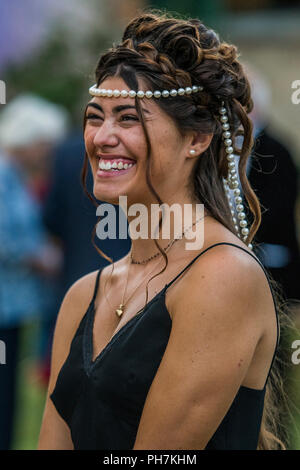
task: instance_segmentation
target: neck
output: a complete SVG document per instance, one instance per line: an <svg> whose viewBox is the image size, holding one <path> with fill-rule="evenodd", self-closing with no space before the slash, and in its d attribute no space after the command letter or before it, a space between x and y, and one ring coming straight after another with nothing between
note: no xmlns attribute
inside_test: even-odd
<svg viewBox="0 0 300 470"><path fill-rule="evenodd" d="M205 217L207 213L201 203L196 204L187 199L183 202L170 203L164 203L165 211L164 220L161 221L161 229L159 230L158 220L162 218L162 210L158 211L158 205L145 205L143 212L136 217L127 215L129 226L129 231L132 242L131 255L133 262L141 262L147 260L159 252L154 240L167 252L174 251L174 246L179 246L183 249L200 251L201 247L201 241L203 237L203 225ZM162 257L161 253L157 258Z"/></svg>

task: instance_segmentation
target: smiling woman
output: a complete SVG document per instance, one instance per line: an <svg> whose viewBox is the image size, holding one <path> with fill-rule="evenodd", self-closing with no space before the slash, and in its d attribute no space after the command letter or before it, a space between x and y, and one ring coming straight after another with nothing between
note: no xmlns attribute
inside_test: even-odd
<svg viewBox="0 0 300 470"><path fill-rule="evenodd" d="M169 169L173 162L173 157L180 147L187 144L186 140L182 138L173 120L164 113L155 102L148 100L139 106L132 104L133 98L128 94L132 91L120 76L110 76L100 84L105 89L122 90L117 100L115 96L110 100L96 97L87 105L85 129L85 140L87 153L94 177L94 194L97 199L117 204L119 195L126 194L129 199L129 204L140 202L148 205L155 201L151 190L147 185L145 169L147 160L147 142L141 122L141 113L143 113L143 121L149 130L152 152L154 186L159 187L162 199L170 199L169 187L180 184L182 172L189 173L194 162L192 158L184 159L182 163L178 162L176 170L170 173ZM122 160L123 164L133 162L127 171L105 172L98 171L99 165L104 164L118 165ZM196 136L195 142L200 153L202 146L208 146L212 135ZM185 194L183 202L189 202ZM127 97L122 96L122 91L127 93ZM88 110L93 107L93 114Z"/></svg>
<svg viewBox="0 0 300 470"><path fill-rule="evenodd" d="M131 251L121 260L78 280L67 292L58 315L53 347L51 375L39 445L40 449L269 449L283 446L277 430L277 414L272 399L275 390L276 364L281 313L279 289L253 252L261 216L259 202L248 182L245 170L252 143L252 126L248 114L252 108L250 88L235 47L222 42L198 20L180 20L164 15L146 13L132 20L126 28L121 42L101 57L96 69L96 84L90 87L91 101L87 104L84 117L85 156L82 174L83 185L90 164L94 181L92 201L99 200L118 205L121 196L127 196L128 207L140 202L151 213L151 204L176 204L182 209L188 204L192 205L192 227L183 227L182 238L175 238L176 220L172 224L173 236L162 239L162 218L159 222L159 238L154 238L150 232L144 238L132 239ZM205 236L202 249L188 250L183 247L188 230L205 222ZM241 130L244 135L242 148L236 148L235 137ZM196 204L204 205L203 217L197 219ZM234 154L239 155L239 168L235 169ZM247 228L246 211L253 222Z"/></svg>
<svg viewBox="0 0 300 470"><path fill-rule="evenodd" d="M103 178L120 176L130 169L136 162L134 159L127 156L109 154L105 153L106 154L97 153L97 158L99 159L98 170L95 175ZM90 123L94 123L94 129L103 119L104 112L101 106L97 103L91 102L87 106L86 120ZM127 114L124 112L132 109L136 112L135 106L129 105L119 105L112 108L112 113L118 120L118 114L121 123L126 123L130 124L130 121L134 121L138 122L138 116ZM94 108L100 112L97 114L92 114L88 112L88 108ZM88 137L85 141L88 142Z"/></svg>

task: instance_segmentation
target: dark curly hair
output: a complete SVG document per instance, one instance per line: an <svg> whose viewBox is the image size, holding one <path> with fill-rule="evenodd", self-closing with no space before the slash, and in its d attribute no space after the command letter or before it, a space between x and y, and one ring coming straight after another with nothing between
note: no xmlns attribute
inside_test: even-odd
<svg viewBox="0 0 300 470"><path fill-rule="evenodd" d="M245 201L247 216L251 223L246 243L255 243L254 237L261 223L261 211L259 201L250 185L246 175L246 163L253 146L252 123L248 115L253 106L249 82L239 60L236 46L221 42L217 34L197 19L188 20L175 18L165 13L152 12L139 15L128 24L124 32L121 43L113 47L101 56L96 68L96 78L97 86L107 78L113 76L121 77L131 90L139 90L138 79L142 80L151 90L175 89L196 85L204 87L202 92L168 99L161 98L155 102L173 121L182 135L191 130L213 135L211 144L198 160L191 173L188 188L193 201L203 203L209 214L232 232L236 234L222 178L227 178L228 164L222 138L223 129L219 119L219 109L222 101L227 108L235 155L239 155L239 176ZM278 397L283 397L281 379L276 367L276 358L267 385L264 412L259 441L258 449L285 448L280 436ZM139 99L135 98L137 111L145 134L147 145L147 166L146 171L147 183L160 204L163 203L151 182L149 171L150 163L151 145ZM281 287L270 277L282 325L289 320L283 306L284 302ZM86 188L86 179L88 167L88 159L86 154L81 176L86 195L97 205L96 201ZM167 254L154 239L157 247L164 257L166 264L160 274L165 270L168 264ZM242 148L235 146L235 136L243 134ZM109 261L113 261L94 244L97 251Z"/></svg>

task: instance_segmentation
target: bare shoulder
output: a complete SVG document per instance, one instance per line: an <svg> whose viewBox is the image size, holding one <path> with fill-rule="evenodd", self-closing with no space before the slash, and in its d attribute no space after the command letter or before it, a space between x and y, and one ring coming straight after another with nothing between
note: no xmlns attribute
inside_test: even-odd
<svg viewBox="0 0 300 470"><path fill-rule="evenodd" d="M148 394L141 419L134 449L154 448L155 444L167 448L182 449L182 441L190 449L204 449L226 415L241 386L259 390L263 388L272 359L274 343L264 341L265 319L271 311L274 319L271 293L263 270L256 260L239 248L223 245L218 245L207 251L195 261L171 287L176 302L171 301L172 326L168 343L163 357ZM160 442L155 442L155 434L152 429L161 429ZM167 440L161 444L161 436L167 436Z"/></svg>
<svg viewBox="0 0 300 470"><path fill-rule="evenodd" d="M57 322L67 336L71 335L74 333L87 309L92 298L95 286L98 269L85 275L72 284L64 296L58 316Z"/></svg>
<svg viewBox="0 0 300 470"><path fill-rule="evenodd" d="M208 250L196 260L185 274L174 291L171 304L172 313L173 317L179 312L189 310L195 312L199 309L192 309L195 304L204 311L211 312L207 317L207 321L211 321L214 325L216 321L224 320L224 324L231 328L232 323L242 320L252 324L253 328L257 330L258 339L262 336L268 321L267 313L273 310L272 296L265 273L257 260L250 255L251 251L247 249L248 253L236 247L228 245L218 245ZM251 312L250 318L247 318L247 312Z"/></svg>
<svg viewBox="0 0 300 470"><path fill-rule="evenodd" d="M236 246L226 245L221 244L213 247L206 252L194 263L193 270L191 270L191 278L197 281L199 277L208 284L207 285L216 283L215 288L222 289L226 288L230 294L244 286L244 291L250 294L253 289L257 290L263 280L264 288L268 285L265 274L256 257L249 248L239 245L242 249ZM240 290L239 294L244 294ZM205 273L203 272L205 266Z"/></svg>

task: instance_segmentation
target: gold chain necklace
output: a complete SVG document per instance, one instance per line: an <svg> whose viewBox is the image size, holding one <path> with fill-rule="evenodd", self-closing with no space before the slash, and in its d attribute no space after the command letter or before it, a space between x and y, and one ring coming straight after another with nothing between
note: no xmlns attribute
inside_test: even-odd
<svg viewBox="0 0 300 470"><path fill-rule="evenodd" d="M130 250L130 261L129 266L127 271L127 275L125 289L123 295L122 302L119 306L115 311L116 315L120 318L123 314L124 312L125 306L139 287L143 284L144 280L153 272L155 268L159 265L160 261L156 264L152 270L143 278L142 282L138 285L127 299L125 303L124 300L127 288L129 274L130 266L133 263L132 258L132 254ZM198 222L206 217L206 215L204 215L192 224L188 229L184 230L181 236L182 237ZM164 249L166 253L173 245L173 244L181 238L177 238L179 239L174 239L167 245L168 246ZM161 256L161 252L160 252L155 255L147 259L146 261L148 261L154 258L160 254ZM137 262L134 264L145 264L145 260L141 262ZM106 299L108 301L107 296Z"/></svg>
<svg viewBox="0 0 300 470"><path fill-rule="evenodd" d="M143 283L145 280L154 270L160 263L161 260L159 260L159 261L151 271L144 277L142 281L134 290L131 295L127 298L126 302L124 302L124 298L126 293L128 281L130 266L128 268L126 284L125 289L123 295L122 303L119 306L115 311L115 312L119 318L120 317L123 315L126 303L128 303L128 302L136 291Z"/></svg>
<svg viewBox="0 0 300 470"><path fill-rule="evenodd" d="M130 250L130 255L132 264L145 264L149 261L162 254L160 253L162 252L158 252L145 260L139 261L134 260L132 256L132 252ZM185 230L183 232L181 236L182 237L186 233L196 224L201 220L206 217L207 214L204 215L197 220L189 227ZM166 250L170 248L178 239L175 239L171 240L165 249Z"/></svg>

